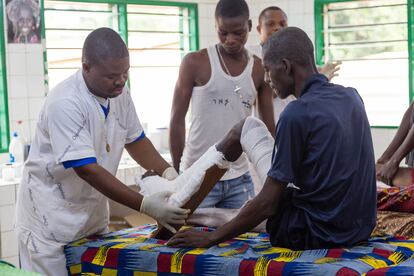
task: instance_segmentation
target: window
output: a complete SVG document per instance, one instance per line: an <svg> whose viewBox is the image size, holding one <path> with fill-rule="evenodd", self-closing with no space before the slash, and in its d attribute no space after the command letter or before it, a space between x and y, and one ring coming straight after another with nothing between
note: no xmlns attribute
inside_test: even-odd
<svg viewBox="0 0 414 276"><path fill-rule="evenodd" d="M329 61L341 60L343 62L339 77L334 79L336 83L356 88L363 99L371 126L378 127L395 127L399 125L403 115L413 97L412 98L411 82L409 66L411 60L409 39L409 35L408 5L406 0L371 0L367 1L347 0L342 1L324 0L315 0L316 57L318 65Z"/></svg>
<svg viewBox="0 0 414 276"><path fill-rule="evenodd" d="M132 97L142 124L146 129L153 130L160 128L168 127L173 93L181 59L185 54L198 49L197 20L197 4L149 1L109 1L100 3L81 1L56 1L44 0L44 7L46 48L48 67L49 87L51 88L81 67L81 51L85 37L94 29L100 27L109 27L119 31L130 51L130 63L129 84Z"/></svg>
<svg viewBox="0 0 414 276"><path fill-rule="evenodd" d="M0 153L8 152L8 148L10 137L9 123L8 110L8 106L7 83L6 84L7 77L6 71L5 48L5 35L3 23L4 22L3 13L3 5L0 5L1 8L0 13L0 33L2 34L0 37L0 98Z"/></svg>

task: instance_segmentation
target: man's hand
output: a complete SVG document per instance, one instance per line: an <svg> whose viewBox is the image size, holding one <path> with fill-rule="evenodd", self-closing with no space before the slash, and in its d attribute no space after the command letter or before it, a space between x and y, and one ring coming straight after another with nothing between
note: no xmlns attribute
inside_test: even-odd
<svg viewBox="0 0 414 276"><path fill-rule="evenodd" d="M177 247L184 247L205 248L214 245L214 243L211 237L213 232L207 232L195 230L194 228L187 228L177 233L169 240L167 244L168 246Z"/></svg>
<svg viewBox="0 0 414 276"><path fill-rule="evenodd" d="M329 80L330 81L333 77L338 76L338 75L337 71L340 70L339 64L340 66L342 62L338 61L335 62L329 62L327 63L323 66L318 68L319 73L324 74Z"/></svg>
<svg viewBox="0 0 414 276"><path fill-rule="evenodd" d="M187 219L190 210L188 210L173 206L166 201L173 192L169 191L163 191L143 198L142 203L140 208L140 212L148 215L155 219L161 224L173 233L176 233L176 230L170 224L176 224L181 225L185 224L185 220Z"/></svg>
<svg viewBox="0 0 414 276"><path fill-rule="evenodd" d="M399 168L399 163L392 160L389 160L389 161L382 165L377 165L377 170L376 175L377 179L391 186L393 185L392 183L393 179L397 172Z"/></svg>

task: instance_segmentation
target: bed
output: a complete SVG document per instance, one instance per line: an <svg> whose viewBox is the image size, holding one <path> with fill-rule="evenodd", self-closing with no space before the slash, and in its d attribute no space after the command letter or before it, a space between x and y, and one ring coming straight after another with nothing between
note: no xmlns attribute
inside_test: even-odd
<svg viewBox="0 0 414 276"><path fill-rule="evenodd" d="M172 248L165 245L165 241L150 237L156 230L156 225L146 225L110 233L102 236L95 236L72 242L65 247L67 266L70 275L175 275L183 274L188 275L318 275L358 275L366 273L366 275L414 275L414 240L396 237L375 237L366 242L350 248L342 248L300 251L294 251L283 248L271 247L267 233L246 233L236 238L208 249L182 248ZM211 228L199 228L210 232Z"/></svg>

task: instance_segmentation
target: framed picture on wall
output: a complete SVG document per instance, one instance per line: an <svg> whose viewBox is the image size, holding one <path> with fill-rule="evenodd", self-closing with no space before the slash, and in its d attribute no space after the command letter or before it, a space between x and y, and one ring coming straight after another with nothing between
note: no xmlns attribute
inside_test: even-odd
<svg viewBox="0 0 414 276"><path fill-rule="evenodd" d="M40 9L39 0L6 0L7 31L8 35L8 43L40 43Z"/></svg>

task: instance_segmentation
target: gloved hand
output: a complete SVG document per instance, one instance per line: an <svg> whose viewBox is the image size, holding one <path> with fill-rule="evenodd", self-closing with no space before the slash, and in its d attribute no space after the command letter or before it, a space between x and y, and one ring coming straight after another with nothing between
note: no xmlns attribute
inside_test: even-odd
<svg viewBox="0 0 414 276"><path fill-rule="evenodd" d="M166 168L162 174L162 177L170 181L173 180L178 177L178 173L177 172L174 168L175 167L168 167L167 170Z"/></svg>
<svg viewBox="0 0 414 276"><path fill-rule="evenodd" d="M184 224L189 214L190 210L183 209L172 205L166 201L173 192L171 191L163 191L144 197L141 204L140 208L140 212L148 215L157 220L161 224L173 233L178 232L170 224L176 224L180 225Z"/></svg>

